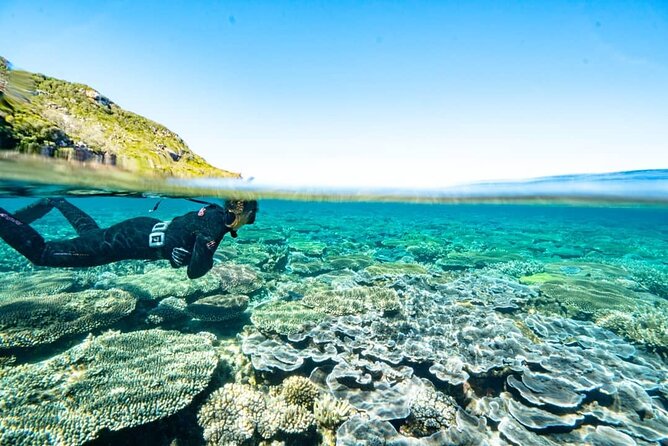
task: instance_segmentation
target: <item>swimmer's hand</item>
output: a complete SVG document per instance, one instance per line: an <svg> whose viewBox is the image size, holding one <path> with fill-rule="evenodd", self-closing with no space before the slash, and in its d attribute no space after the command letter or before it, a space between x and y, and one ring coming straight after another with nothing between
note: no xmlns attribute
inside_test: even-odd
<svg viewBox="0 0 668 446"><path fill-rule="evenodd" d="M177 247L172 250L172 259L175 265L179 267L188 262L191 255L191 252L183 248Z"/></svg>

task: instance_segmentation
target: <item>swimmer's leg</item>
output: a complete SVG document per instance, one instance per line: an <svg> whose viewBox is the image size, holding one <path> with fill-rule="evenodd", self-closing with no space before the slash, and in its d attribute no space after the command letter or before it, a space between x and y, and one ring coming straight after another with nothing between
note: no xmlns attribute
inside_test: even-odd
<svg viewBox="0 0 668 446"><path fill-rule="evenodd" d="M43 198L32 203L25 207L14 212L13 216L17 219L24 223L29 224L42 217L52 210L54 206L52 200L47 198Z"/></svg>
<svg viewBox="0 0 668 446"><path fill-rule="evenodd" d="M54 208L58 209L76 231L78 235L82 235L88 232L99 229L98 225L89 215L66 200L62 198L43 198L17 211L12 216L24 223L29 224L42 217Z"/></svg>
<svg viewBox="0 0 668 446"><path fill-rule="evenodd" d="M16 218L16 217L0 207L0 237L8 244L29 260L36 265L41 265L46 244L43 238L32 227Z"/></svg>
<svg viewBox="0 0 668 446"><path fill-rule="evenodd" d="M100 229L96 222L87 214L83 211L64 199L52 199L53 206L59 210L80 236L92 231Z"/></svg>

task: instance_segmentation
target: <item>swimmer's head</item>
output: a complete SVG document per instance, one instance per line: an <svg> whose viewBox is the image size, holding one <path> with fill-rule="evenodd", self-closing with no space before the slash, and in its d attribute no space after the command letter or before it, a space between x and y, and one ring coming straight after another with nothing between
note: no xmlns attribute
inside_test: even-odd
<svg viewBox="0 0 668 446"><path fill-rule="evenodd" d="M230 229L230 232L233 237L236 237L236 232L243 226L247 224L252 224L255 222L256 214L258 210L258 204L256 200L225 200L224 208L228 214L228 218L225 225Z"/></svg>

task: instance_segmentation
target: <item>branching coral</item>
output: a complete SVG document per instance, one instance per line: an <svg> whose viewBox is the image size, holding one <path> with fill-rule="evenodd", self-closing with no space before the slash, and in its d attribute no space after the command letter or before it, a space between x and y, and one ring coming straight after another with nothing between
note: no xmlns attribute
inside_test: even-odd
<svg viewBox="0 0 668 446"><path fill-rule="evenodd" d="M599 325L612 331L626 338L650 349L664 354L668 354L668 311L662 308L655 308L654 310L640 311L636 310L631 312L613 311L605 312L598 317L595 322Z"/></svg>
<svg viewBox="0 0 668 446"><path fill-rule="evenodd" d="M333 398L330 394L325 394L322 397L315 400L313 408L314 416L316 421L322 428L331 430L336 428L356 412L354 408L345 400Z"/></svg>
<svg viewBox="0 0 668 446"><path fill-rule="evenodd" d="M289 404L280 398L272 397L261 392L248 385L229 383L212 393L198 413L198 423L204 428L204 438L208 445L240 445L252 439L258 439L270 440L280 432L287 434L303 434L314 426L314 417L305 407Z"/></svg>
<svg viewBox="0 0 668 446"><path fill-rule="evenodd" d="M44 445L49 444L78 445L95 438L103 429L118 430L150 422L173 414L187 405L207 386L217 362L210 335L185 335L174 331L149 330L124 334L112 332L96 337L89 336L85 342L53 358L40 363L15 366L4 371L0 388L0 444Z"/></svg>
<svg viewBox="0 0 668 446"><path fill-rule="evenodd" d="M290 376L282 383L281 396L288 404L302 406L310 410L313 406L319 394L319 390L312 381L305 377L296 375L297 376Z"/></svg>
<svg viewBox="0 0 668 446"><path fill-rule="evenodd" d="M258 418L267 411L266 402L263 395L247 385L229 383L217 390L209 396L207 402L203 405L198 414L198 423L204 428L204 438L208 445L240 444L252 438L261 422Z"/></svg>

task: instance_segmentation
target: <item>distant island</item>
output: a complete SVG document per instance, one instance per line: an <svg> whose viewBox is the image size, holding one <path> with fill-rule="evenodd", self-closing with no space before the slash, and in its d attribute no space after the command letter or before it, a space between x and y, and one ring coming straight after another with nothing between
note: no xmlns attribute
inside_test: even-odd
<svg viewBox="0 0 668 446"><path fill-rule="evenodd" d="M210 165L201 157L195 154L178 135L160 124L121 108L109 99L87 85L69 82L26 71L11 71L11 66L6 59L0 56L0 151L11 151L73 161L115 166L127 171L144 175L187 178L202 177L225 178L241 178L240 174L219 169ZM19 79L19 85L12 85L12 78Z"/></svg>

